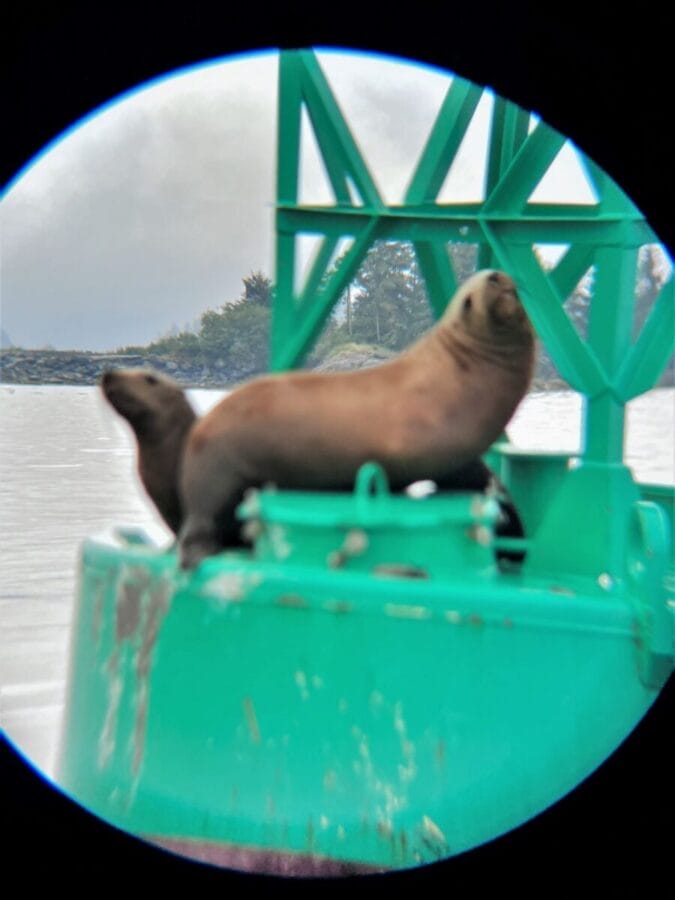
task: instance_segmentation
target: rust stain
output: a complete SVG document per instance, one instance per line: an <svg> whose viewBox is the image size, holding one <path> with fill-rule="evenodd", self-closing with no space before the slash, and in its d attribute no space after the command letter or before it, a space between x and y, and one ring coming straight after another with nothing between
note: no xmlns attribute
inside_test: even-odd
<svg viewBox="0 0 675 900"><path fill-rule="evenodd" d="M482 616L478 614L469 614L467 617L467 622L471 625L479 627L485 624L484 620Z"/></svg>
<svg viewBox="0 0 675 900"><path fill-rule="evenodd" d="M407 847L408 841L406 832L402 830L399 837L401 849L401 852L404 857L407 851Z"/></svg>
<svg viewBox="0 0 675 900"><path fill-rule="evenodd" d="M505 628L510 629L514 627L514 623L512 619L508 617L504 617L503 624Z"/></svg>
<svg viewBox="0 0 675 900"><path fill-rule="evenodd" d="M256 744L260 744L261 736L256 714L254 705L252 699L248 696L243 698L242 704L251 739Z"/></svg>
<svg viewBox="0 0 675 900"><path fill-rule="evenodd" d="M310 605L307 600L301 596L296 594L286 594L279 597L277 601L278 605L290 608L306 608Z"/></svg>
<svg viewBox="0 0 675 900"><path fill-rule="evenodd" d="M563 594L571 596L576 596L576 592L572 590L565 586L559 585L549 585L549 590L554 593Z"/></svg>
<svg viewBox="0 0 675 900"><path fill-rule="evenodd" d="M392 826L389 822L381 820L377 824L377 830L379 834L383 837L387 838L391 838L393 834Z"/></svg>
<svg viewBox="0 0 675 900"><path fill-rule="evenodd" d="M429 574L425 569L412 565L391 563L393 564L380 564L374 567L373 574L380 577L419 579L429 579Z"/></svg>
<svg viewBox="0 0 675 900"><path fill-rule="evenodd" d="M276 806L274 798L270 795L267 795L267 813L270 818L274 818L276 813Z"/></svg>
<svg viewBox="0 0 675 900"><path fill-rule="evenodd" d="M106 585L103 581L97 586L92 619L92 638L97 644L100 638L105 592Z"/></svg>
<svg viewBox="0 0 675 900"><path fill-rule="evenodd" d="M315 840L315 828L312 817L309 817L307 824L307 846L310 851L314 848Z"/></svg>
<svg viewBox="0 0 675 900"><path fill-rule="evenodd" d="M344 614L352 611L352 604L346 601L337 600L335 601L331 600L324 603L324 608L328 611L339 614Z"/></svg>
<svg viewBox="0 0 675 900"><path fill-rule="evenodd" d="M136 662L137 685L136 690L136 714L134 732L134 749L132 763L132 769L135 776L139 772L144 752L149 702L149 679L152 663L152 657L163 619L169 608L171 594L168 584L160 583L151 591L147 614L142 632L142 639Z"/></svg>
<svg viewBox="0 0 675 900"><path fill-rule="evenodd" d="M116 605L116 638L119 642L132 636L136 630L140 621L142 587L134 583L126 583L121 586Z"/></svg>
<svg viewBox="0 0 675 900"><path fill-rule="evenodd" d="M435 750L435 756L436 762L439 768L443 768L445 764L446 752L445 741L440 738L437 742Z"/></svg>

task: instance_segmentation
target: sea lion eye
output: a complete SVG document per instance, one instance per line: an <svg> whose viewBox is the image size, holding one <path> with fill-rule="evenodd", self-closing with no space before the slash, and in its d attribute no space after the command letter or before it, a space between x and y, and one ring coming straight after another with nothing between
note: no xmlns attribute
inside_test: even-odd
<svg viewBox="0 0 675 900"><path fill-rule="evenodd" d="M148 375L145 375L145 380L148 384L155 385L159 382L156 376L150 374L146 374Z"/></svg>
<svg viewBox="0 0 675 900"><path fill-rule="evenodd" d="M469 311L471 309L472 305L472 299L471 295L469 295L464 299L463 306L463 310L465 313Z"/></svg>

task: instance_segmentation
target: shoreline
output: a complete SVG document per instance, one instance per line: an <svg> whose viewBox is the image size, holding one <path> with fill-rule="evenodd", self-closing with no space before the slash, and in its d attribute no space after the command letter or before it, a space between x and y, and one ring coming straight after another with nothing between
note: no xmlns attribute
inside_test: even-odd
<svg viewBox="0 0 675 900"><path fill-rule="evenodd" d="M245 380L266 373L231 370L222 365L213 367L151 354L128 354L85 351L29 350L5 347L0 352L0 385L53 385L96 386L105 368L114 367L121 368L136 367L151 368L172 378L184 387L221 390L231 389ZM380 350L355 350L339 353L315 366L317 372L346 371L378 364L388 358ZM531 388L540 391L569 389L569 385L560 378L535 375Z"/></svg>

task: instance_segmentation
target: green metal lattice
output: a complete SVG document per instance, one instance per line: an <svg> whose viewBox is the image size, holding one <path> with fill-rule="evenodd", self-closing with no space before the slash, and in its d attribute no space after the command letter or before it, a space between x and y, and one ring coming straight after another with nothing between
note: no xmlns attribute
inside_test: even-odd
<svg viewBox="0 0 675 900"><path fill-rule="evenodd" d="M598 200L593 204L534 203L529 199L555 160L567 139L540 120L530 131L529 114L501 97L494 98L485 176L485 197L481 202L441 203L437 198L485 90L454 75L401 205L385 205L313 51L305 50L280 54L276 294L271 334L271 369L279 371L299 364L375 241L396 240L412 242L436 317L440 315L457 286L448 251L449 241L479 244L479 265L499 265L515 278L534 327L563 378L583 397L582 453L577 468L565 480L530 553L529 568L620 578L625 552L626 519L638 493L623 462L625 403L656 384L675 346L674 279L664 285L635 341L632 336L638 250L657 239L634 203L596 164L579 152L581 164ZM302 114L305 109L337 202L329 206L298 205ZM580 336L562 306L591 265L595 274L586 341ZM323 238L303 286L297 290L298 237L310 234ZM551 271L544 271L535 253L535 244L569 245L566 252ZM583 548L578 541L578 510L586 505L590 490L602 513L585 521ZM331 269L338 241L353 238L353 244Z"/></svg>

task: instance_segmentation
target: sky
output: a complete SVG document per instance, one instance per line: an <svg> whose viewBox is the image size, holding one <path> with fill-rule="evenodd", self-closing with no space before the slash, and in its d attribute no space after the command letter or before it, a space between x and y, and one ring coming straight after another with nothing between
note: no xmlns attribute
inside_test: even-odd
<svg viewBox="0 0 675 900"><path fill-rule="evenodd" d="M16 347L111 351L128 344L144 344L178 327L196 323L203 312L239 298L243 279L255 270L274 278L273 238L276 167L277 53L270 52L217 61L166 75L111 102L74 125L29 163L10 185L2 201L2 252L0 325ZM451 80L450 73L381 56L326 52L317 55L385 201L400 201ZM492 98L484 95L439 199L481 200L483 153ZM573 196L579 202L593 202L593 196L568 145L533 199L552 200ZM334 202L305 122L300 202Z"/></svg>

